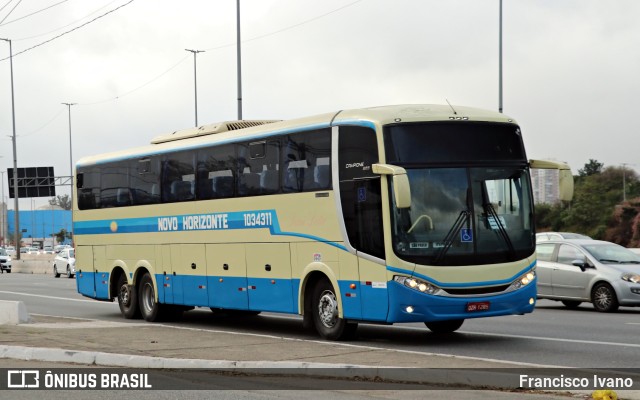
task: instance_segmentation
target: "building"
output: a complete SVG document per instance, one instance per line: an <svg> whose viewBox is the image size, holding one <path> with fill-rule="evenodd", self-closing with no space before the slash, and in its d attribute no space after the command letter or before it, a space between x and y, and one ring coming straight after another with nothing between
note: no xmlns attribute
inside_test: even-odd
<svg viewBox="0 0 640 400"><path fill-rule="evenodd" d="M559 171L555 169L531 169L531 175L533 191L534 203L539 204L545 203L549 204L553 204L559 201Z"/></svg>
<svg viewBox="0 0 640 400"><path fill-rule="evenodd" d="M22 243L28 245L35 241L46 243L53 245L54 239L52 235L57 233L64 229L69 232L72 230L72 212L69 210L65 210L56 205L44 205L35 210L19 210L19 216L20 230L22 237ZM4 221L4 227L5 231L0 233L2 243L8 243L10 235L15 231L15 210L7 210L5 205L2 209L7 211L0 217L0 222Z"/></svg>

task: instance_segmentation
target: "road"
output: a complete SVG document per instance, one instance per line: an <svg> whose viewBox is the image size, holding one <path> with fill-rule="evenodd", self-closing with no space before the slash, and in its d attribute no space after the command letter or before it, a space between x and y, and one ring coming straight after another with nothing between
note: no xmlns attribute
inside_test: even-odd
<svg viewBox="0 0 640 400"><path fill-rule="evenodd" d="M455 335L435 335L422 324L403 324L391 326L360 324L357 341L348 343L352 346L374 347L401 350L417 356L431 353L551 366L590 368L612 368L616 369L637 367L637 355L640 348L640 309L623 307L617 313L609 314L598 313L588 303L575 310L569 310L556 302L541 300L535 312L527 315L468 320ZM85 298L75 292L75 279L60 278L56 279L49 275L4 274L0 278L0 300L22 300L30 313L126 322L121 316L117 303L101 302ZM183 320L169 324L196 328L281 336L313 341L320 340L317 336L304 330L299 316L264 313L256 317L238 320L215 316L207 309L197 309L184 314Z"/></svg>

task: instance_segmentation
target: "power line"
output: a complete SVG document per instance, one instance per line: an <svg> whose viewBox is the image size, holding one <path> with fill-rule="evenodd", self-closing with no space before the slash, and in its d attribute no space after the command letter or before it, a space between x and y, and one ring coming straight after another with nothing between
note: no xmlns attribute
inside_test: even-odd
<svg viewBox="0 0 640 400"><path fill-rule="evenodd" d="M85 26L118 10L130 4L136 0L129 0L128 2L115 8L115 9L109 11L81 25L63 33L56 36L50 39L33 46L12 55L14 58L18 55L22 54L26 52L34 49L48 43L52 41L68 34ZM2 61L9 59L7 58L0 59Z"/></svg>
<svg viewBox="0 0 640 400"><path fill-rule="evenodd" d="M4 26L17 21L24 19L28 17L39 13L45 11L58 5L66 2L70 0L63 0L59 2L47 7L32 13L4 23L0 23L0 26Z"/></svg>
<svg viewBox="0 0 640 400"><path fill-rule="evenodd" d="M259 36L247 39L242 41L243 43L256 40L283 32L300 26L319 19L344 9L362 1L363 0L356 0L346 5L323 14L282 29ZM87 103L79 103L79 105L93 105L100 104L116 100L125 96L133 93L147 86L168 73L174 69L188 58L188 55L180 60L175 64L156 77L140 86L132 90L108 99ZM216 50L236 45L233 43L208 49L205 51Z"/></svg>
<svg viewBox="0 0 640 400"><path fill-rule="evenodd" d="M57 114L56 114L47 122L43 125L36 129L26 134L18 135L18 136L22 137L26 137L36 133L48 126L50 124L60 116L65 109L64 108L60 108L60 109Z"/></svg>
<svg viewBox="0 0 640 400"><path fill-rule="evenodd" d="M290 30L325 17L329 15L345 9L358 3L363 0L357 0L338 8L323 14L284 28L278 30L254 37L242 41L242 43L246 43L281 33L285 31ZM235 43L228 43L230 44L221 45L216 47L205 49L207 51L216 50L228 47L235 46Z"/></svg>
<svg viewBox="0 0 640 400"><path fill-rule="evenodd" d="M5 5L0 8L0 12L10 4L13 0L9 0Z"/></svg>
<svg viewBox="0 0 640 400"><path fill-rule="evenodd" d="M78 105L94 105L112 101L116 100L139 90L145 87L168 73L174 69L188 58L190 57L187 55L171 67L144 84L136 88L124 93L111 98L99 101L88 103L78 103Z"/></svg>
<svg viewBox="0 0 640 400"><path fill-rule="evenodd" d="M247 39L241 42L244 43L260 39L287 31L317 20L337 12L345 9L362 1L363 0L357 0L343 6L328 12L293 25L262 35ZM165 75L174 69L189 57L188 54L166 70L147 82L125 93L103 100L86 103L77 103L82 106L100 104L116 100L133 93L147 86ZM132 0L127 3L84 24L74 29L78 29L87 24L112 12L129 4L135 0ZM205 51L217 50L236 45L232 43L208 49ZM17 54L19 54L39 46L48 42L44 42L39 45L34 46ZM49 40L50 41L65 34L74 31L71 30ZM1 62L7 59L0 59Z"/></svg>
<svg viewBox="0 0 640 400"><path fill-rule="evenodd" d="M8 13L1 21L0 19L0 24L1 24L6 20L17 7L21 2L23 0L18 0L18 2L16 4Z"/></svg>
<svg viewBox="0 0 640 400"><path fill-rule="evenodd" d="M21 38L13 39L14 42L20 41L27 40L43 36L65 28L74 24L94 14L116 2L118 0L113 0L99 8L80 18L65 25L46 32L31 36Z"/></svg>

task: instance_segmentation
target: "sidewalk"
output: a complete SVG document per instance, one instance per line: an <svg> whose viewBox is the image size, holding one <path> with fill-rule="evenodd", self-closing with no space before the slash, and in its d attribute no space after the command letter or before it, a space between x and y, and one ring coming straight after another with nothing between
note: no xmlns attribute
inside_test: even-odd
<svg viewBox="0 0 640 400"><path fill-rule="evenodd" d="M518 371L531 372L530 365L487 361L479 359L426 354L422 352L384 350L351 342L305 341L261 334L242 334L216 330L207 330L141 322L110 322L35 315L31 323L0 326L0 358L19 360L33 360L71 363L83 365L154 369L158 368L179 370L193 368L224 369L249 373L294 375L301 376L325 376L331 378L356 378L362 380L417 383L435 385L454 385L468 389L479 388L518 387ZM500 398L517 399L549 399L588 398L591 391L572 392L548 391L518 391L500 390ZM617 391L621 399L640 399L640 391ZM492 398L496 391L487 390L487 399ZM560 369L557 376L566 372Z"/></svg>

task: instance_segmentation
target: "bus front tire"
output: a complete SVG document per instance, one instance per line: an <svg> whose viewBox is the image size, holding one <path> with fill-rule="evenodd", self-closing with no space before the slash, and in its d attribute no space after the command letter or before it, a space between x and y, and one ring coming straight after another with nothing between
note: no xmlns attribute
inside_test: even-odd
<svg viewBox="0 0 640 400"><path fill-rule="evenodd" d="M339 317L338 303L334 288L328 280L324 279L316 284L313 291L312 302L312 315L315 328L319 335L324 338L330 340L349 340L355 337L357 329L357 323L350 323Z"/></svg>
<svg viewBox="0 0 640 400"><path fill-rule="evenodd" d="M136 319L140 318L140 312L136 290L128 284L126 276L123 273L118 280L118 302L120 310L124 317L128 319Z"/></svg>
<svg viewBox="0 0 640 400"><path fill-rule="evenodd" d="M434 333L451 333L457 330L463 325L464 319L457 320L438 321L430 322L425 322L425 325Z"/></svg>

